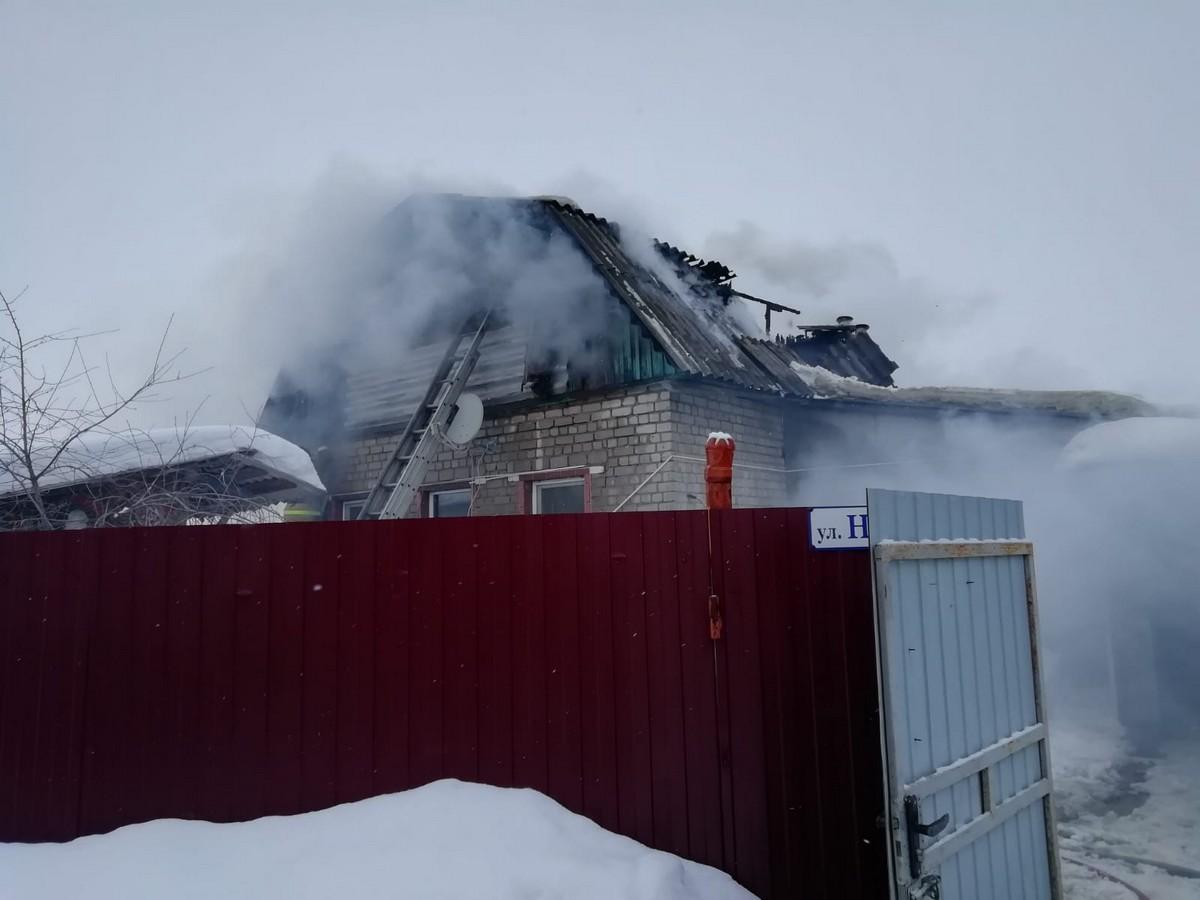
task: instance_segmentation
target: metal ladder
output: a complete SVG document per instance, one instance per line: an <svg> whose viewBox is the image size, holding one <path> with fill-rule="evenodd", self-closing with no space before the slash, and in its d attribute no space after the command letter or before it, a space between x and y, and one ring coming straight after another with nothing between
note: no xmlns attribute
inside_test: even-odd
<svg viewBox="0 0 1200 900"><path fill-rule="evenodd" d="M451 341L418 408L410 418L393 454L357 516L358 520L402 518L406 515L423 480L430 462L440 449L444 430L451 418L458 400L479 359L481 345L491 314L490 310L469 317Z"/></svg>

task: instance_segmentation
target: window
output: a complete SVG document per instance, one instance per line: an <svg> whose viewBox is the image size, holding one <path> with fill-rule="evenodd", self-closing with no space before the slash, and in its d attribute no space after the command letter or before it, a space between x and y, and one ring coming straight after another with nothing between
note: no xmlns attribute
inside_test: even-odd
<svg viewBox="0 0 1200 900"><path fill-rule="evenodd" d="M434 491L429 494L428 515L434 518L465 517L470 515L472 493L470 489L455 489L451 490Z"/></svg>
<svg viewBox="0 0 1200 900"><path fill-rule="evenodd" d="M345 500L341 502L341 520L355 520L366 504L366 498L361 499Z"/></svg>
<svg viewBox="0 0 1200 900"><path fill-rule="evenodd" d="M588 513L592 511L592 476L604 472L604 466L575 466L532 472L519 473L508 476L509 482L520 482L516 497L516 512L521 515L534 514Z"/></svg>
<svg viewBox="0 0 1200 900"><path fill-rule="evenodd" d="M586 512L584 478L567 478L533 482L533 499L532 510L534 514L578 513Z"/></svg>

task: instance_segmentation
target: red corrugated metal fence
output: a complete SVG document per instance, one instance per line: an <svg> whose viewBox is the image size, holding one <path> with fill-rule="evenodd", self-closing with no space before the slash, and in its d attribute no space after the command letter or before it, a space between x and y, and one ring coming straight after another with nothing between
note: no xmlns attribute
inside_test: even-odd
<svg viewBox="0 0 1200 900"><path fill-rule="evenodd" d="M886 887L884 848L876 820L882 805L869 567L865 551L816 553L808 548L806 509L725 510L709 519L704 511L0 534L0 840L61 840L159 817L235 820L312 810L449 777L536 788L611 830L726 870L763 897L878 897ZM724 638L709 640L710 580L724 606Z"/></svg>

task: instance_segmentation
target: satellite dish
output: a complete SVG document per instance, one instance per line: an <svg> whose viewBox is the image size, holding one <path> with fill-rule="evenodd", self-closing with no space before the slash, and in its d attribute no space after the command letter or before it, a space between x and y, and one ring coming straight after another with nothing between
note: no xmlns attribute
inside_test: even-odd
<svg viewBox="0 0 1200 900"><path fill-rule="evenodd" d="M448 444L460 446L465 445L474 438L481 428L483 417L483 404L479 396L473 393L462 393L457 401L453 417L444 432L444 438Z"/></svg>

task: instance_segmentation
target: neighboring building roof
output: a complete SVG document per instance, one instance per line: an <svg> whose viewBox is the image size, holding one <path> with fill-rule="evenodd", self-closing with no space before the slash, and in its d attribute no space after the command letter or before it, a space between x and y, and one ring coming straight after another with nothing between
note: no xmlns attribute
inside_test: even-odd
<svg viewBox="0 0 1200 900"><path fill-rule="evenodd" d="M185 430L171 428L111 433L95 432L85 434L70 444L40 483L43 493L64 491L142 472L152 473L167 469L201 471L216 464L235 476L235 482L228 487L242 496L278 501L310 500L326 492L305 450L274 434L236 425L190 427ZM0 467L0 501L26 494L20 481ZM57 448L48 446L35 453L40 465L48 464Z"/></svg>
<svg viewBox="0 0 1200 900"><path fill-rule="evenodd" d="M1155 415L1156 407L1136 397L1106 391L1062 391L930 386L906 387L882 387L832 373L821 367L809 366L793 361L789 366L791 372L788 393L820 399L983 412L1029 412L1090 419L1116 419Z"/></svg>

